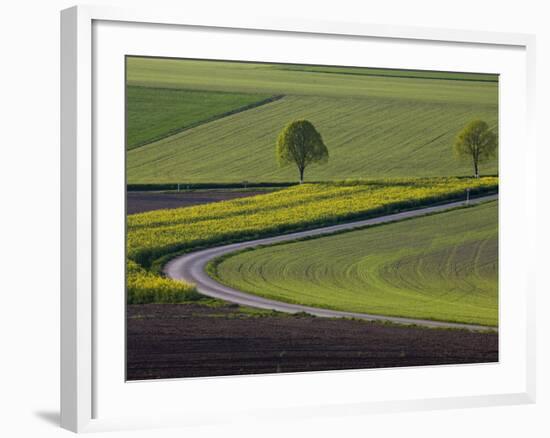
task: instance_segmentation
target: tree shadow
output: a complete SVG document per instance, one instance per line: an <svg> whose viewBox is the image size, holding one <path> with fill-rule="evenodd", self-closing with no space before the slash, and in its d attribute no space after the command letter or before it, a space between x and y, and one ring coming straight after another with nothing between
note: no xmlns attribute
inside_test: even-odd
<svg viewBox="0 0 550 438"><path fill-rule="evenodd" d="M59 426L60 424L60 413L57 411L36 411L35 413L36 417L40 418L43 421L55 426Z"/></svg>

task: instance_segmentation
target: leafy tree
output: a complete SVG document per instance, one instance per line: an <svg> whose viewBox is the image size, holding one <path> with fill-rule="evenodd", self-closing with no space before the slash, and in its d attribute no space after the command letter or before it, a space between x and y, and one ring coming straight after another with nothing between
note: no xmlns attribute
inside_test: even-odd
<svg viewBox="0 0 550 438"><path fill-rule="evenodd" d="M474 171L474 177L479 178L479 164L495 156L498 145L498 140L497 136L489 127L487 123L481 120L474 120L467 124L457 136L454 146L455 155L459 158L466 158L472 160Z"/></svg>
<svg viewBox="0 0 550 438"><path fill-rule="evenodd" d="M306 120L297 120L288 124L279 134L276 146L276 154L278 162L281 167L291 164L295 164L298 168L301 184L304 180L304 171L310 164L317 163L327 163L329 155L327 148L323 141L321 136L312 123Z"/></svg>

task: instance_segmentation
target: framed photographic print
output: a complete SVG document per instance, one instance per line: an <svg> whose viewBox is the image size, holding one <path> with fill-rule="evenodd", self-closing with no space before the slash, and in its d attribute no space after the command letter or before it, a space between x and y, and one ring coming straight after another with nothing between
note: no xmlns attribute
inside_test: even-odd
<svg viewBox="0 0 550 438"><path fill-rule="evenodd" d="M535 194L532 156L533 36L272 19L234 22L169 13L75 6L62 14L62 426L75 431L208 423L241 416L302 416L521 403L534 401L534 318L529 256L534 239L534 220L525 207Z"/></svg>

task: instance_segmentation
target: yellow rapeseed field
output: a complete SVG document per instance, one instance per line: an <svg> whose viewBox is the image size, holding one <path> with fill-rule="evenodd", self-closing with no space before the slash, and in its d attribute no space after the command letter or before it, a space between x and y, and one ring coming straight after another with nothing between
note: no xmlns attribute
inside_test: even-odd
<svg viewBox="0 0 550 438"><path fill-rule="evenodd" d="M195 300L201 298L192 285L162 277L158 269L173 255L209 246L243 240L247 240L309 228L319 227L361 218L376 216L447 200L463 198L468 187L473 195L497 190L498 177L485 177L480 179L460 178L434 178L350 181L334 183L305 184L262 195L196 206L130 215L127 220L127 286L129 303L176 302Z"/></svg>

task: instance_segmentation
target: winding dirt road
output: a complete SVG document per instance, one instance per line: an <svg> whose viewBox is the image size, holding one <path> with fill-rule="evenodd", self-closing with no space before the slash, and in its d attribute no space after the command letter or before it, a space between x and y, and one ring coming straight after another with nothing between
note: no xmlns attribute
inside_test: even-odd
<svg viewBox="0 0 550 438"><path fill-rule="evenodd" d="M219 283L206 274L205 267L212 260L220 256L247 248L287 241L291 241L305 237L326 235L345 230L350 230L367 226L392 222L447 210L465 205L465 201L458 201L379 217L287 234L278 236L231 244L194 252L177 257L166 264L163 271L170 278L195 284L199 292L210 297L247 306L289 313L305 312L320 317L337 318L341 317L362 319L373 321L387 321L400 324L411 324L437 328L459 328L477 331L486 330L498 330L495 328L478 325L379 315L332 310L287 303L268 299L234 289ZM498 199L498 195L490 195L469 200L469 205Z"/></svg>

